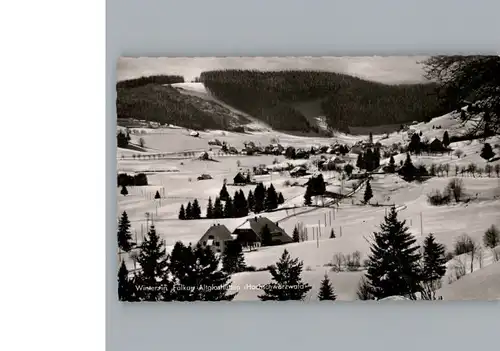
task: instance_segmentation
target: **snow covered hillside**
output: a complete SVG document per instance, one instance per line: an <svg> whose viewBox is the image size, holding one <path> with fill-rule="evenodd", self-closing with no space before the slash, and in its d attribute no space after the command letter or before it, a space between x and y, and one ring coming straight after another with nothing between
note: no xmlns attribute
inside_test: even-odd
<svg viewBox="0 0 500 351"><path fill-rule="evenodd" d="M307 229L308 240L282 245L263 247L245 254L245 263L258 271L232 274L232 285L239 292L235 300L257 300L262 291L257 287L272 280L269 271L263 269L277 261L285 249L294 257L303 262L303 280L313 286L306 300L315 300L321 280L326 273L332 282L339 300L356 300L358 284L365 273L362 266L355 270L334 271L336 256L359 253L361 263L368 258L372 233L378 230L390 206L396 206L399 219L403 219L419 245L430 232L451 252L458 237L465 234L481 245L484 231L492 225L500 226L500 180L493 170L472 176L456 174L454 169L474 163L483 170L488 163L493 168L500 160L488 162L480 156L484 141L480 140L457 142L450 145L453 150L463 150L459 158L454 152L429 155L411 156L414 165L448 165L449 172L431 178L423 183L407 182L397 175L375 172L369 181L374 195L366 205L363 200L367 182L357 179L346 180L342 172L318 169L316 162L322 155L318 154L304 160L289 160L283 155L246 155L240 151L250 142L263 146L279 144L285 148L308 149L324 145L345 144L351 147L368 139L368 135L351 135L340 133L331 138L307 138L277 132L254 120L251 132L243 133L220 131L204 131L195 136L183 128L131 129L131 143L138 144L142 138L147 152L142 152L121 148L117 150L117 172L131 174L146 173L148 186L127 186L128 194L123 196L118 187L118 217L125 211L130 219L133 239L140 243L152 221L169 251L177 241L195 244L214 223L225 225L231 233L247 219L262 216L274 221L291 236L295 226ZM231 185L238 171L244 174L250 172L255 183L263 182L267 189L272 183L277 193L282 193L284 201L276 210L237 218L211 219L204 218L209 198L214 201L225 182L230 196L241 190L246 196L255 189L254 185ZM443 282L444 286L437 293L445 299L471 299L496 298L500 297L499 264L486 252L483 263L458 281ZM430 140L442 137L445 130L452 136L463 132L467 126L462 125L456 114L451 113L411 127ZM312 174L321 174L326 182L326 190L332 193L353 194L345 199L325 201L325 207L304 206L305 184ZM443 190L454 176L463 181L464 201L443 206L431 206L426 196L435 189ZM409 139L407 132L373 135L373 142L389 148L396 143L406 144ZM200 83L182 83L173 85L183 93L190 94L222 104L211 96ZM180 207L197 199L202 211L202 218L194 220L178 220ZM288 170L272 170L289 164L292 168L304 163L310 174L293 178ZM352 152L337 156L342 165L353 164L355 173L360 171L355 167L357 154ZM220 147L208 144L216 139L238 150L233 154L222 152ZM138 268L132 255L121 253L118 258L124 260L130 270ZM496 154L500 156L500 137L487 138ZM406 159L406 152L393 156L397 165ZM269 174L254 174L258 168L268 168ZM199 158L206 151L212 159L206 160ZM381 158L380 165L388 164L390 158ZM210 175L210 179L197 180L203 174ZM333 230L336 238L329 238ZM157 191L161 198L154 199Z"/></svg>

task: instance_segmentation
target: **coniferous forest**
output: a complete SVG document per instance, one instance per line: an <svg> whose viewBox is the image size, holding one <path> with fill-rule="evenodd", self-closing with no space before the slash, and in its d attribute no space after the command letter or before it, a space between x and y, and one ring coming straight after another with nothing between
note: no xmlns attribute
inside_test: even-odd
<svg viewBox="0 0 500 351"><path fill-rule="evenodd" d="M295 104L303 102L318 101L330 127L334 129L349 131L349 126L370 126L386 124L399 124L415 120L420 121L441 114L435 83L423 84L389 85L369 81L339 73L312 71L285 71L265 72L249 70L222 70L203 72L199 79L216 98L268 124L274 129L284 131L319 132L318 126L301 113ZM207 108L207 102L192 96L188 96L165 84L181 82L182 77L172 76L151 77L119 82L117 86L117 112L119 118L135 118L163 123L169 123L188 128L199 129L211 128L232 129L237 124L243 124L247 121L241 116L236 117L220 105L214 104Z"/></svg>
<svg viewBox="0 0 500 351"><path fill-rule="evenodd" d="M415 120L422 120L426 117L439 115L438 99L434 92L437 87L433 84L389 85L369 81L339 73L311 71L286 71L266 72L246 70L223 70L217 71L203 72L200 77L201 80L212 94L223 101L269 123L274 128L280 130L304 130L308 124L307 119L297 110L293 108L293 103L320 99L322 108L330 126L336 129L347 130L347 126L368 126L399 123Z"/></svg>

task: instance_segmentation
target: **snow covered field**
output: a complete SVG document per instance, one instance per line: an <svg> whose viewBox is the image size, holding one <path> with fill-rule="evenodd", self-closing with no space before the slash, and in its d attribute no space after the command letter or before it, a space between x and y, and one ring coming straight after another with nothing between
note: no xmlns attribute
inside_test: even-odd
<svg viewBox="0 0 500 351"><path fill-rule="evenodd" d="M458 236L466 234L479 244L486 229L492 225L500 226L500 180L495 174L461 177L468 202L443 206L430 206L427 201L427 194L436 189L442 190L454 175L455 164L461 167L473 162L483 168L487 162L479 156L483 144L478 140L473 141L453 143L450 147L464 151L461 158L453 154L411 156L414 165L449 164L450 172L448 176L434 177L423 183L409 183L392 174L374 174L371 183L373 197L368 205L362 205L364 183L353 196L329 207L303 207L304 186L287 186L287 182L305 183L309 177L291 178L288 172L273 172L267 175L255 176L255 180L268 186L272 183L278 192L282 193L285 201L276 212L259 214L277 222L290 235L298 222L308 229L309 240L284 246L261 247L256 251L244 253L246 264L260 269L275 263L286 248L292 257L297 257L304 263L303 280L313 286L306 300L315 300L319 284L325 273L329 275L339 300L357 300L356 291L363 271L347 272L332 272L330 265L336 253L350 254L356 251L361 252L361 262L367 258L371 234L377 230L390 206L394 205L419 243L430 233L451 252ZM132 134L132 142L137 143L142 137L149 152L117 149L117 172L133 173L146 172L149 186L128 187L128 196L118 195L118 216L125 210L131 222L133 235L139 243L152 219L157 230L169 250L178 241L195 244L213 223L224 224L231 232L247 218L178 220L179 207L197 198L204 215L209 197L214 201L225 179L229 184L238 171L245 173L255 167L285 162L284 156L246 156L242 155L220 156L213 146L213 161L198 160L198 154L209 149L208 141L216 138L238 148L251 141L263 146L278 142L285 147L307 148L337 143L351 145L369 136L355 136L338 133L332 138L313 138L299 137L277 132L255 122L256 131L245 134L221 131L200 132L199 137L191 137L189 131L178 128L142 129L142 134ZM494 261L492 255L485 251L484 261L473 272L454 282L446 283L437 293L445 299L500 299L500 263ZM239 291L236 300L257 300L262 291L251 286L268 283L271 277L268 271L236 273L232 277L233 287ZM426 138L442 137L445 129L451 134L465 129L453 113L433 119L428 123L420 123L411 127L422 132ZM346 193L355 189L359 181L341 181L337 172L321 172L328 184L326 190ZM174 85L185 93L212 99L199 83L184 83ZM388 146L408 139L405 132L374 136L373 140ZM247 195L255 186L228 186L229 195L240 189ZM394 156L397 165L406 158L406 153ZM500 143L499 136L487 139L492 146ZM345 160L355 164L355 155L346 155ZM212 179L196 180L202 174L210 174ZM132 259L123 256L128 266L133 269ZM332 229L337 237L333 239L328 238ZM157 190L162 199L153 199ZM312 159L305 162L311 167ZM499 159L489 164L499 164ZM442 126L438 130L431 127Z"/></svg>

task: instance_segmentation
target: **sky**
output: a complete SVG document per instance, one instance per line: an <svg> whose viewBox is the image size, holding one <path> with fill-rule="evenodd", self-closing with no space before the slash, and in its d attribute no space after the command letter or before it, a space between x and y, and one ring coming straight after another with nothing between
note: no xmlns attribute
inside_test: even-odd
<svg viewBox="0 0 500 351"><path fill-rule="evenodd" d="M422 65L418 63L427 58L423 56L390 56L384 57L378 56L366 57L177 57L173 58L161 57L157 58L149 57L141 57L137 58L123 57L118 60L117 67L117 77L118 81L146 76L162 74L175 75L183 75L186 81L190 81L199 76L202 71L225 69L246 69L275 70L294 69L298 70L307 69L344 73L366 79L388 84L415 83L424 82Z"/></svg>

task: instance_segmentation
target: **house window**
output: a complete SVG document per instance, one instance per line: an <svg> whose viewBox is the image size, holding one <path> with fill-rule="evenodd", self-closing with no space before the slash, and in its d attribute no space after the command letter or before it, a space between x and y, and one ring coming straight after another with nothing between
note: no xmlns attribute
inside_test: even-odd
<svg viewBox="0 0 500 351"><path fill-rule="evenodd" d="M214 243L216 247L219 247L220 246L220 242L216 241Z"/></svg>
<svg viewBox="0 0 500 351"><path fill-rule="evenodd" d="M213 235L209 235L208 238L209 240L213 240L214 238L214 236Z"/></svg>
<svg viewBox="0 0 500 351"><path fill-rule="evenodd" d="M205 241L203 241L203 246L206 246L207 242Z"/></svg>

